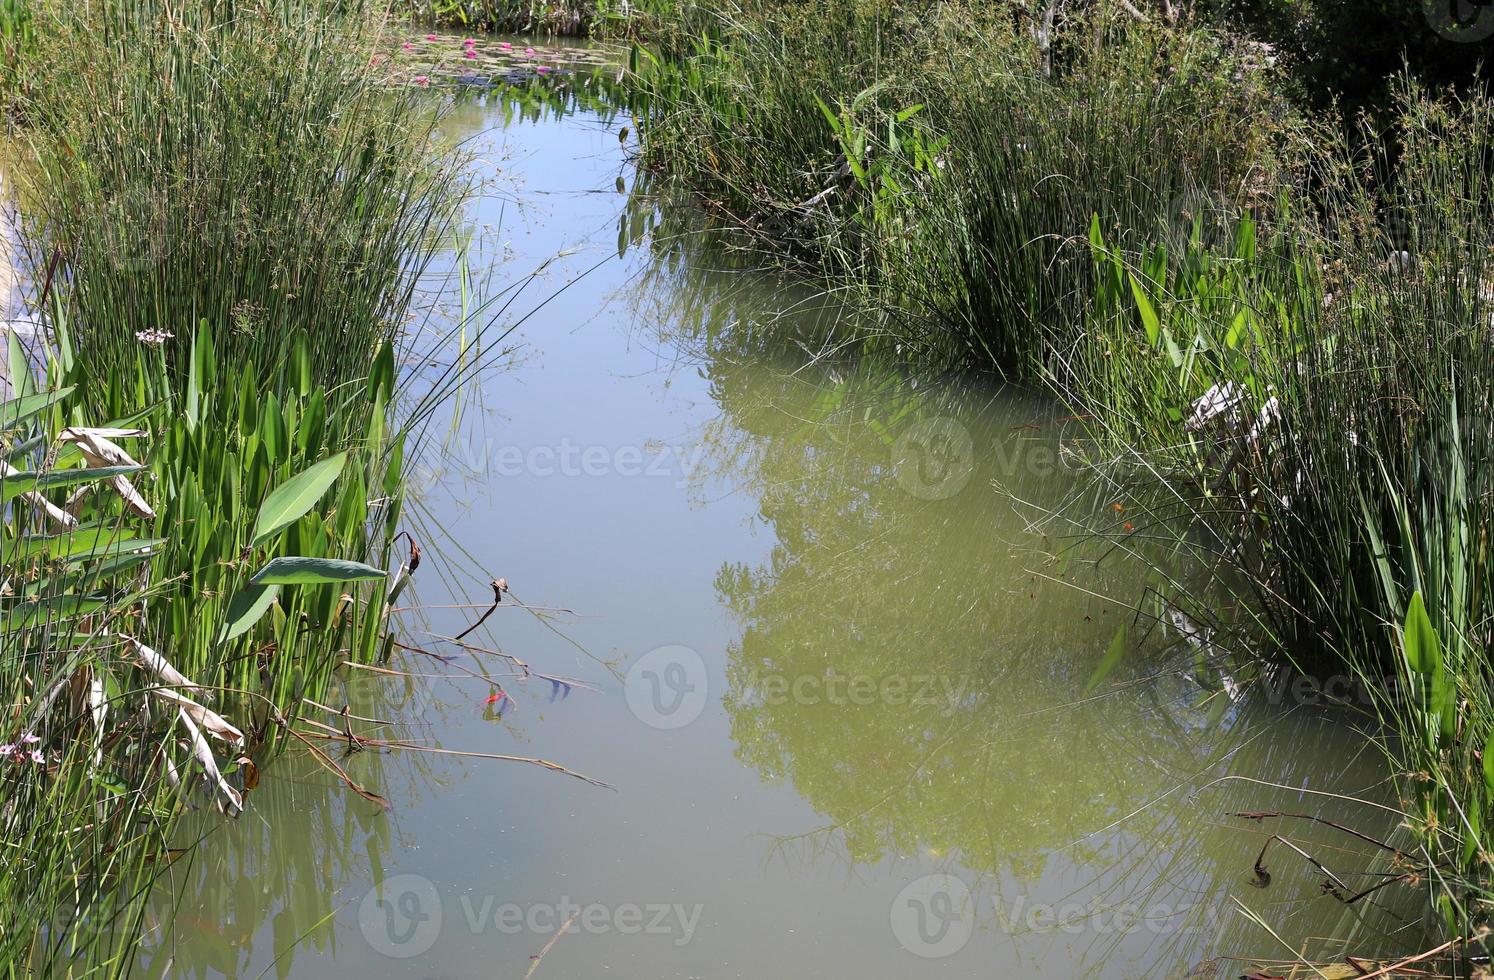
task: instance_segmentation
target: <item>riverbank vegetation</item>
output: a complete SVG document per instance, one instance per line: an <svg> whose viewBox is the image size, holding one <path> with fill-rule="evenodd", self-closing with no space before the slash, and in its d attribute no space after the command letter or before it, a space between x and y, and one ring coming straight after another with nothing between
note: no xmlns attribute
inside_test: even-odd
<svg viewBox="0 0 1494 980"><path fill-rule="evenodd" d="M188 842L172 832L184 808L242 809L264 763L291 741L338 769L315 745L327 729L316 705L337 669L378 658L386 641L388 604L406 585L419 557L396 546L407 435L430 396L400 407L401 362L419 337L417 290L452 228L463 189L460 162L436 140L438 118L411 88L390 89L371 65L381 21L319 2L165 4L103 1L30 8L47 50L8 79L18 125L10 156L36 329L29 339L12 329L3 418L4 498L0 756L0 847L0 960L7 975L113 975L129 972L149 890Z"/></svg>
<svg viewBox="0 0 1494 980"><path fill-rule="evenodd" d="M1171 583L1152 615L1180 607L1205 623L1221 589L1245 613L1228 624L1236 641L1319 678L1345 674L1366 692L1370 729L1399 773L1405 816L1419 843L1395 885L1424 888L1447 951L1483 947L1494 870L1485 830L1494 820L1494 718L1490 533L1491 376L1494 106L1476 70L1490 24L1449 20L1430 5L1378 5L1338 35L1351 5L1067 4L904 4L816 1L736 4L670 50L636 47L632 67L646 166L692 189L707 207L750 234L760 250L859 306L835 340L896 361L991 372L1053 391L1084 430L1065 451L1128 505L1123 520L1086 527L1131 552L1187 551L1211 571L1206 586Z"/></svg>

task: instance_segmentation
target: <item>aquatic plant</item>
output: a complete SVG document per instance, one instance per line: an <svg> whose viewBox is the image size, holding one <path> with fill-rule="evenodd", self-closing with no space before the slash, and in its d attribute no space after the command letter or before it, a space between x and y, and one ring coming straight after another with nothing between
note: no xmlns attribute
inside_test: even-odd
<svg viewBox="0 0 1494 980"><path fill-rule="evenodd" d="M1403 868L1405 882L1427 881L1447 938L1483 937L1491 871L1486 835L1494 805L1486 768L1494 726L1494 680L1487 657L1492 606L1488 500L1494 497L1490 332L1494 327L1488 230L1494 211L1494 100L1486 93L1436 95L1403 80L1388 141L1369 131L1353 140L1324 129L1314 178L1320 208L1297 214L1258 243L1256 223L1241 218L1229 239L1207 246L1197 231L1183 250L1122 251L1104 240L1097 220L1091 239L1098 285L1086 336L1051 379L1065 401L1089 423L1089 460L1104 477L1140 491L1147 532L1201 555L1213 578L1250 613L1249 636L1311 675L1346 674L1369 694L1370 728L1398 771L1407 820L1423 844L1418 866Z"/></svg>
<svg viewBox="0 0 1494 980"><path fill-rule="evenodd" d="M1141 239L1166 229L1198 194L1252 205L1288 162L1275 137L1297 123L1250 46L1199 26L1162 30L1101 8L1069 25L1064 51L1014 24L1008 12L955 3L918 15L897 5L733 5L674 62L637 46L630 78L641 121L645 164L676 176L721 215L759 233L765 250L796 260L829 289L853 291L872 312L862 339L891 339L901 356L971 364L1028 377L1050 347L1064 345L1087 296L1089 265L1084 239L1092 213L1102 211L1110 233Z"/></svg>
<svg viewBox="0 0 1494 980"><path fill-rule="evenodd" d="M0 554L2 742L17 745L33 734L46 764L4 765L5 805L0 810L0 961L11 975L115 975L129 971L147 894L188 841L173 832L184 806L241 807L265 763L290 740L338 773L315 743L317 700L337 669L379 657L387 637L386 604L406 586L417 556L390 568L408 433L465 368L443 373L394 407L407 382L396 366L414 343L437 343L411 323L417 294L454 220L462 181L460 164L434 138L438 118L374 76L357 19L314 3L208 4L182 9L107 2L38 8L39 21L59 43L27 108L26 153L19 162L23 221L49 330L28 359L15 344L9 372L20 398L3 406L6 515Z"/></svg>

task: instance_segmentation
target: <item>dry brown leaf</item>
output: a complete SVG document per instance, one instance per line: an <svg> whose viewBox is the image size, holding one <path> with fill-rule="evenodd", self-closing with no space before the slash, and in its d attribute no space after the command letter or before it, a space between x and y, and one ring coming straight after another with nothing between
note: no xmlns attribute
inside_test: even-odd
<svg viewBox="0 0 1494 980"><path fill-rule="evenodd" d="M242 796L227 783L217 765L206 739L195 723L184 706L177 714L189 734L194 755L206 774L210 782L214 783L230 806L224 808L234 813L242 811Z"/></svg>
<svg viewBox="0 0 1494 980"><path fill-rule="evenodd" d="M207 690L193 683L173 667L162 655L131 637L129 641L136 653L138 662L141 667L153 673L169 686L201 691L206 695L210 694Z"/></svg>
<svg viewBox="0 0 1494 980"><path fill-rule="evenodd" d="M244 740L242 732L214 711L168 688L153 688L149 691L153 696L170 703L191 716L194 721L216 737L231 744L242 744Z"/></svg>
<svg viewBox="0 0 1494 980"><path fill-rule="evenodd" d="M144 435L143 430L130 430L102 428L70 427L63 430L58 437L61 442L75 444L91 467L141 465L120 447L108 438L108 433L119 437ZM109 482L124 500L129 508L141 517L149 519L156 517L155 513L129 480L122 475L113 477Z"/></svg>

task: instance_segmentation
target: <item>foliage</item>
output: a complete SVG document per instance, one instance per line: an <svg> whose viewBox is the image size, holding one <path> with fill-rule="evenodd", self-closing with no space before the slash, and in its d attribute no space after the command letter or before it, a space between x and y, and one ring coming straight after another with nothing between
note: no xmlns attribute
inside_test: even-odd
<svg viewBox="0 0 1494 980"><path fill-rule="evenodd" d="M1478 927L1491 873L1482 830L1494 815L1479 755L1494 730L1494 680L1487 656L1494 613L1488 536L1494 439L1489 332L1494 321L1487 228L1494 213L1494 100L1485 94L1435 96L1408 81L1397 92L1392 140L1321 138L1320 212L1298 215L1258 249L1255 225L1246 219L1223 247L1123 254L1094 232L1099 287L1089 323L1092 341L1052 379L1070 405L1092 421L1096 468L1119 482L1152 484L1150 522L1205 552L1224 583L1256 610L1259 637L1310 670L1345 669L1364 680L1399 772L1410 821L1420 831L1449 935Z"/></svg>
<svg viewBox="0 0 1494 980"><path fill-rule="evenodd" d="M1204 29L1161 30L1101 11L1071 27L1074 44L1042 44L1005 9L943 4L919 18L900 5L825 2L734 8L676 65L638 48L634 62L647 163L678 175L712 205L760 234L767 247L799 258L830 287L857 291L879 317L869 335L894 337L903 355L972 361L1015 375L1027 375L1046 347L1062 346L1087 294L1088 261L1082 242L1093 212L1105 213L1109 230L1128 241L1165 231L1198 196L1221 195L1241 207L1266 193L1291 160L1279 136L1297 123L1252 49Z"/></svg>
<svg viewBox="0 0 1494 980"><path fill-rule="evenodd" d="M189 339L206 320L217 356L230 364L255 363L260 386L278 389L291 369L286 352L304 348L310 374L331 386L363 376L375 347L399 335L433 245L451 232L460 167L437 165L432 155L438 119L411 89L391 89L369 63L374 40L359 24L301 0L175 5L96 1L46 7L44 25L56 48L29 70L36 83L26 111L29 157L17 172L32 268L45 269L58 257L53 278L70 283L66 298L81 370L102 372L131 359L142 332L171 334L163 348L175 384L187 380ZM96 375L84 391L102 392L104 378Z"/></svg>
<svg viewBox="0 0 1494 980"><path fill-rule="evenodd" d="M7 510L0 553L0 695L7 706L0 737L25 753L0 760L4 805L0 810L0 959L8 975L116 975L130 971L148 894L179 850L195 843L178 832L183 810L210 805L233 814L344 662L369 662L384 653L387 602L408 582L408 563L385 579L398 520L407 436L450 378L395 410L404 384L396 365L421 334L409 324L420 283L449 233L458 202L461 163L433 139L440 116L379 84L355 12L291 0L173 7L109 2L40 9L37 16L58 45L28 103L27 155L19 162L31 263L47 292L48 345L24 357L15 343L9 373L21 398L2 407Z"/></svg>

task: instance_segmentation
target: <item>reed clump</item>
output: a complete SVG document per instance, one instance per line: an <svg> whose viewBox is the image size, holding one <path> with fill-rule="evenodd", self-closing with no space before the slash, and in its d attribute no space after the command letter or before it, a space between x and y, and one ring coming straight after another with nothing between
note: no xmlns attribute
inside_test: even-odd
<svg viewBox="0 0 1494 980"><path fill-rule="evenodd" d="M1249 638L1312 676L1347 675L1367 694L1372 727L1399 775L1407 819L1424 845L1419 868L1406 868L1406 881L1426 885L1446 938L1483 936L1493 876L1487 830L1494 815L1494 672L1491 668L1490 501L1494 499L1494 354L1494 239L1494 100L1486 92L1436 93L1403 79L1387 124L1353 134L1319 132L1314 203L1266 231L1247 215L1235 215L1229 236L1209 244L1199 228L1180 249L1123 250L1106 241L1097 218L1090 244L1100 285L1086 319L1086 338L1048 378L1061 397L1089 424L1089 461L1103 478L1138 494L1140 534L1192 551L1251 615Z"/></svg>
<svg viewBox="0 0 1494 980"><path fill-rule="evenodd" d="M677 60L635 53L635 87L643 116L644 162L689 184L711 207L756 233L763 250L796 260L829 288L857 293L871 310L861 340L895 342L901 355L976 364L1028 378L1083 308L1091 284L1085 238L1092 213L1103 213L1110 232L1131 243L1165 233L1198 203L1220 195L1242 206L1268 199L1298 164L1288 134L1301 124L1260 48L1202 24L1160 27L1102 5L1049 30L1013 8L955 3L918 11L899 4L819 3L733 5Z"/></svg>
<svg viewBox="0 0 1494 980"><path fill-rule="evenodd" d="M0 960L8 975L115 975L130 972L148 893L169 871L183 808L243 809L264 765L288 742L343 663L376 660L387 639L386 613L417 560L395 558L406 437L420 410L398 406L402 360L416 340L420 297L461 205L462 163L436 140L439 113L384 85L371 62L380 24L347 5L295 0L180 5L103 2L37 7L37 27L50 39L45 62L29 65L15 178L42 330L32 351L11 343L15 398L0 406L5 521L0 533L0 849Z"/></svg>

